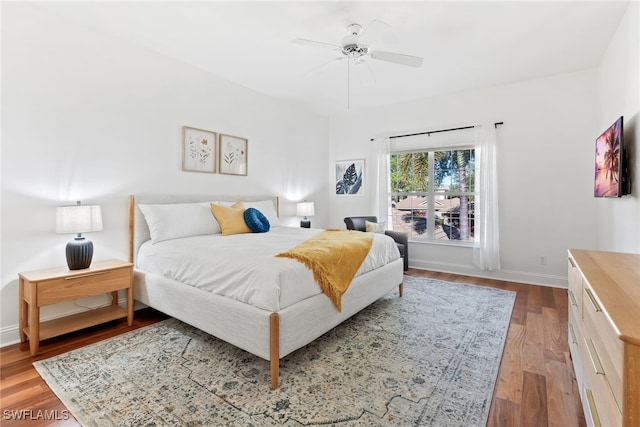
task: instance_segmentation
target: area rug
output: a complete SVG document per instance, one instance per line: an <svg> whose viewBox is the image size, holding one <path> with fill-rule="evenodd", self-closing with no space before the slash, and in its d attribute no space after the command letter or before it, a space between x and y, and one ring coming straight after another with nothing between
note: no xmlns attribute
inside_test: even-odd
<svg viewBox="0 0 640 427"><path fill-rule="evenodd" d="M174 319L168 320L35 363L36 370L83 426L287 426L485 426L516 293L495 289L405 276L403 298L393 292L305 347L280 360L280 389L269 390L269 363Z"/></svg>

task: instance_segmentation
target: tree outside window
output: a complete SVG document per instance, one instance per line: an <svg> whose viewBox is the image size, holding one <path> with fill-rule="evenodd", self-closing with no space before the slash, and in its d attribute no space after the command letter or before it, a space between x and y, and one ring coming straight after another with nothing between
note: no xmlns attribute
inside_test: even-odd
<svg viewBox="0 0 640 427"><path fill-rule="evenodd" d="M461 243L473 242L474 230L474 205L476 196L475 189L475 150L471 148L457 148L450 150L414 151L392 153L390 159L390 169L392 217L392 226L394 230L406 231L412 241L455 241Z"/></svg>

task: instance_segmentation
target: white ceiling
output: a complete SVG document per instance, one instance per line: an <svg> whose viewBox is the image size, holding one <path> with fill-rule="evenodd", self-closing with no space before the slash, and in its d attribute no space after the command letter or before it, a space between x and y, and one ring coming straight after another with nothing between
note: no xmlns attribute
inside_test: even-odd
<svg viewBox="0 0 640 427"><path fill-rule="evenodd" d="M603 1L501 2L418 1L402 2L358 1L292 1L286 2L266 1L200 2L97 2L45 3L47 7L91 27L192 65L254 90L295 104L319 113L328 115L347 111L347 61L331 61L342 54L331 50L291 43L297 37L338 44L346 32L346 26L354 22L365 26L374 19L387 23L390 27L370 45L374 49L425 57L420 69L374 60L352 67L349 94L351 110L396 103L443 94L519 81L597 67L626 9L628 2Z"/></svg>

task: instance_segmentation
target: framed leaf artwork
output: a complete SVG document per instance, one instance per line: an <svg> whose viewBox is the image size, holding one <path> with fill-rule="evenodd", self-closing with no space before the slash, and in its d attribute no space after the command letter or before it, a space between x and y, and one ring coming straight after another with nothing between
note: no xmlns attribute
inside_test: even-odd
<svg viewBox="0 0 640 427"><path fill-rule="evenodd" d="M214 173L216 172L216 142L217 133L206 130L183 126L183 137L182 146L183 152L182 171L188 171Z"/></svg>
<svg viewBox="0 0 640 427"><path fill-rule="evenodd" d="M222 134L220 134L219 143L219 151L220 155L219 164L219 171L221 174L240 175L247 176L248 144L248 139Z"/></svg>
<svg viewBox="0 0 640 427"><path fill-rule="evenodd" d="M336 181L335 185L336 189L336 195L363 195L364 193L363 181L365 161L363 158L359 160L351 160L337 161L335 165L335 177Z"/></svg>

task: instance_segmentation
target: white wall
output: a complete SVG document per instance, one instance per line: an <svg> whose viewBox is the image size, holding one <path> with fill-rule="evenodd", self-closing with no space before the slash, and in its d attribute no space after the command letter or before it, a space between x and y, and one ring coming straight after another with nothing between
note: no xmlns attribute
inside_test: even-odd
<svg viewBox="0 0 640 427"><path fill-rule="evenodd" d="M356 157L367 152L368 177L365 196L348 198L332 195L330 199L330 226L342 226L342 217L350 215L375 213L372 195L374 191L373 172L374 159L370 139L380 134L403 134L418 131L434 130L488 122L505 122L498 130L499 191L500 197L500 230L502 270L498 272L482 272L472 266L472 251L468 248L439 244L410 243L410 265L415 267L566 287L566 249L572 247L596 248L596 209L592 191L594 142L599 129L597 122L597 69L529 81L376 109L361 113L352 113L331 117L330 132L331 144L330 161ZM547 256L547 265L540 265L540 256Z"/></svg>
<svg viewBox="0 0 640 427"><path fill-rule="evenodd" d="M313 226L328 226L328 182L323 179L328 161L328 119L308 113L149 51L98 33L30 3L4 3L2 7L2 99L1 286L0 343L5 344L17 340L17 272L65 264L64 246L73 236L55 234L55 207L81 200L85 203L97 203L103 206L104 231L87 235L95 244L94 259L127 258L126 201L129 194L166 192L173 193L249 195L264 194L280 196L282 223L297 226L300 218L295 217L295 201L305 199L317 201ZM249 138L247 177L181 172L181 129L183 125ZM71 304L43 308L42 317L46 318L82 309ZM90 299L85 305L95 305L105 301Z"/></svg>
<svg viewBox="0 0 640 427"><path fill-rule="evenodd" d="M625 252L640 253L640 119L639 115L640 105L640 4L632 1L602 61L599 83L598 118L598 129L603 131L620 116L624 117L623 137L631 155L630 161L632 170L632 194L618 199L601 199L597 200L598 222L598 248L602 250Z"/></svg>
<svg viewBox="0 0 640 427"><path fill-rule="evenodd" d="M373 175L374 155L370 139L379 135L400 134L468 125L489 121L504 121L505 125L498 128L498 140L502 270L498 272L483 272L473 268L470 249L452 246L416 243L410 244L411 265L415 267L557 286L566 286L566 248L578 248L640 253L640 127L639 123L640 95L640 3L631 1L629 7L598 69L584 71L393 106L330 117L330 161L366 156L368 171L365 196L346 198L330 194L330 226L340 227L344 216L376 213L372 195L375 188ZM594 199L593 194L593 173L595 138L620 115L624 116L625 126L624 136L631 156L632 194L619 199ZM547 256L547 265L540 265L540 256Z"/></svg>

